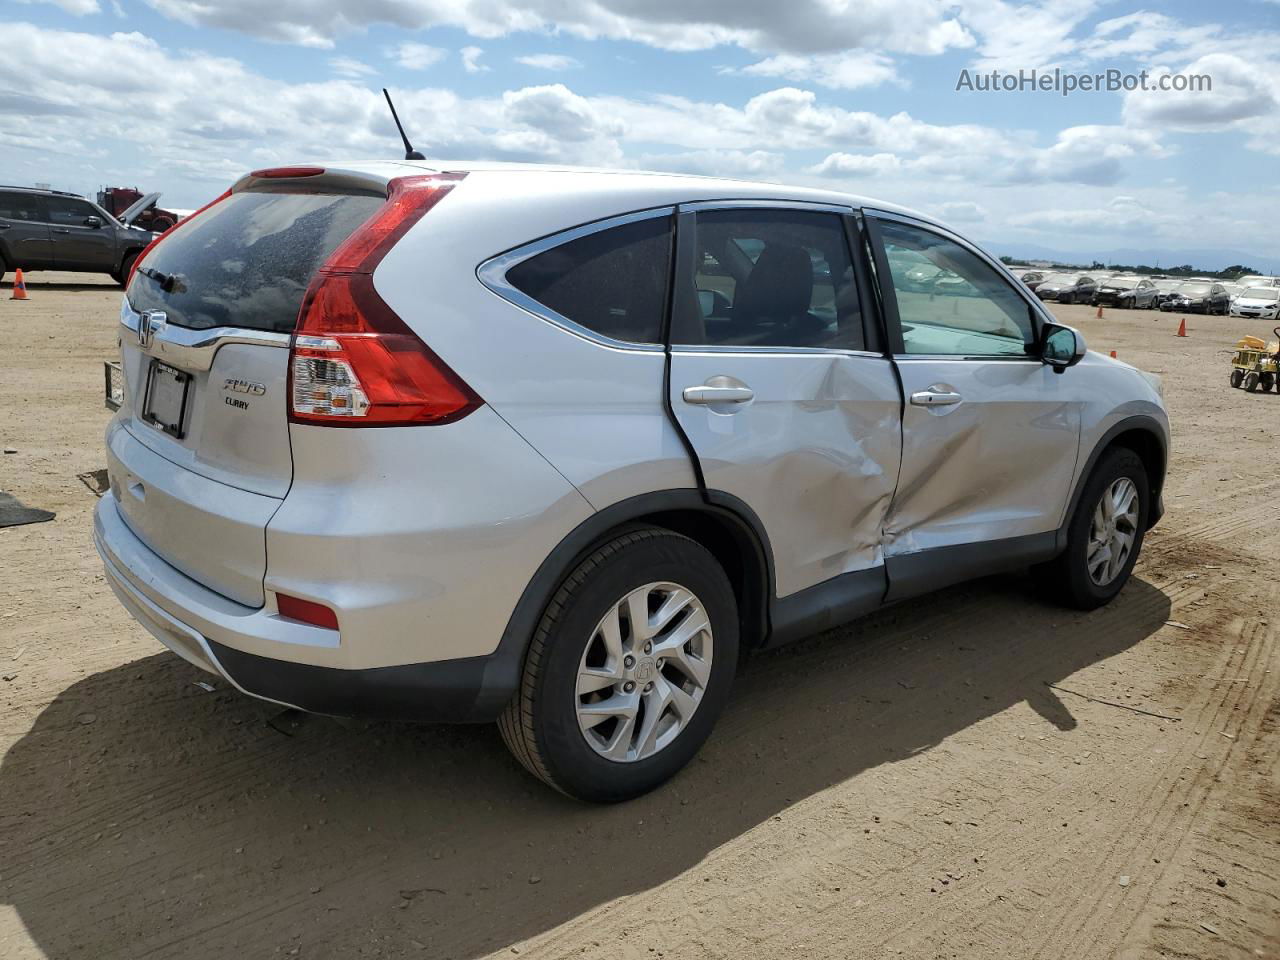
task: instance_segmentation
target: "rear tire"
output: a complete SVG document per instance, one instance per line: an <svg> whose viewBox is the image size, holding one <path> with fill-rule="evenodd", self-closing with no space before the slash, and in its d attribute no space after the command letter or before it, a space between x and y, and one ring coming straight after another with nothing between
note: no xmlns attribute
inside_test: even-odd
<svg viewBox="0 0 1280 960"><path fill-rule="evenodd" d="M1146 469L1137 454L1125 447L1115 447L1105 452L1086 483L1068 526L1066 548L1057 558L1033 569L1033 575L1050 598L1064 605L1090 611L1108 603L1124 588L1140 552L1150 511L1150 488Z"/></svg>
<svg viewBox="0 0 1280 960"><path fill-rule="evenodd" d="M1244 372L1236 367L1230 374L1230 386L1233 388L1239 388L1244 380Z"/></svg>
<svg viewBox="0 0 1280 960"><path fill-rule="evenodd" d="M1275 383L1274 375L1269 373L1265 373L1261 375L1260 382L1261 389L1265 392L1271 392Z"/></svg>
<svg viewBox="0 0 1280 960"><path fill-rule="evenodd" d="M593 551L568 575L549 604L531 640L519 689L497 723L512 754L534 775L566 795L589 802L616 802L634 798L659 786L688 763L708 737L727 701L738 658L738 612L730 581L712 554L693 540L661 528L644 528L620 534ZM685 603L664 626L650 625L668 603ZM648 623L632 628L631 610L647 610ZM706 627L680 640L705 615ZM677 644L661 657L663 644Z"/></svg>
<svg viewBox="0 0 1280 960"><path fill-rule="evenodd" d="M1249 372L1244 379L1244 389L1251 393L1256 392L1260 381L1259 375L1255 372Z"/></svg>

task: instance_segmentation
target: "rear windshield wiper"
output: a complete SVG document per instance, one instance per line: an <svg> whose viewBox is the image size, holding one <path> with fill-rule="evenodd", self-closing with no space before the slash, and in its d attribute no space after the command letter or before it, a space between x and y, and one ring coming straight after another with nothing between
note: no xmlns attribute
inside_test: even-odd
<svg viewBox="0 0 1280 960"><path fill-rule="evenodd" d="M167 293L180 292L186 292L187 288L183 278L178 274L170 274L151 268L143 267L138 269L137 273L154 281Z"/></svg>

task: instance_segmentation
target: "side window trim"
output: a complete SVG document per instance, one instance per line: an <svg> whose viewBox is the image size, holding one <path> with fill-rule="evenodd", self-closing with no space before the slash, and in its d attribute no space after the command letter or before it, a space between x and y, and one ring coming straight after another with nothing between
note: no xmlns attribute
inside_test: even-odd
<svg viewBox="0 0 1280 960"><path fill-rule="evenodd" d="M674 353L699 354L754 354L784 356L793 355L840 355L884 358L886 351L872 346L881 346L881 334L877 330L874 341L869 337L868 311L880 314L874 305L869 306L868 299L871 295L871 282L850 232L849 220L860 216L859 211L850 205L823 202L776 199L722 199L679 203L677 207L678 238L675 271L676 290L682 289L681 284L692 285L695 268L692 238L696 212L719 210L788 210L803 213L831 213L839 216L845 235L847 253L851 257L864 325L864 337L868 348L859 350L840 347L720 344L675 344L668 333L667 348ZM673 310L679 309L681 298L677 297Z"/></svg>
<svg viewBox="0 0 1280 960"><path fill-rule="evenodd" d="M652 354L665 352L662 344L637 343L607 337L570 319L519 290L506 277L507 271L522 262L563 244L607 230L632 223L664 217L674 220L676 206L650 208L586 223L539 238L489 258L476 268L477 279L494 294L525 311L570 333L599 345L619 350Z"/></svg>
<svg viewBox="0 0 1280 960"><path fill-rule="evenodd" d="M1042 363L1038 358L1017 356L940 354L936 355L906 354L901 329L901 320L879 223L885 221L893 221L932 233L957 244L995 270L1013 292L1029 307L1034 335L1039 338L1043 324L1057 322L1037 298L1033 300L1023 284L1019 282L1002 262L994 259L966 239L934 223L888 211L864 208L876 271L881 301L885 307L885 317L891 353L896 360L919 359L976 359Z"/></svg>

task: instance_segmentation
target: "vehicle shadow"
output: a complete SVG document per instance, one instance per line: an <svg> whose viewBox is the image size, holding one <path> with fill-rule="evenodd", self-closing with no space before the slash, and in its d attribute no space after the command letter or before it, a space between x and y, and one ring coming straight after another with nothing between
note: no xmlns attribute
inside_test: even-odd
<svg viewBox="0 0 1280 960"><path fill-rule="evenodd" d="M63 691L0 763L0 903L11 904L47 958L300 956L434 956L468 960L558 926L614 899L651 889L695 866L719 847L820 790L931 749L966 728L1025 701L1059 730L1076 726L1072 711L1046 686L1142 642L1168 619L1171 600L1152 584L1135 578L1111 607L1089 614L1067 612L1036 601L1022 580L1005 577L951 589L923 604L906 604L790 648L758 655L744 665L729 709L700 757L669 785L628 804L598 808L569 801L529 778L507 755L494 728L350 723L280 712L224 689L207 692L196 682L212 679L166 652L90 676Z"/></svg>

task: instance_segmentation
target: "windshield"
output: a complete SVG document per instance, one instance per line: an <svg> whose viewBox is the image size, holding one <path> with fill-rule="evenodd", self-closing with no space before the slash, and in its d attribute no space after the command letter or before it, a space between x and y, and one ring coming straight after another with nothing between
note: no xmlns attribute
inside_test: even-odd
<svg viewBox="0 0 1280 960"><path fill-rule="evenodd" d="M1280 298L1280 288L1266 288L1258 287L1256 288L1248 288L1240 293L1239 297L1243 299L1272 301Z"/></svg>
<svg viewBox="0 0 1280 960"><path fill-rule="evenodd" d="M1135 287L1138 281L1132 278L1124 277L1114 276L1108 278L1103 281L1103 285L1124 289L1130 289Z"/></svg>
<svg viewBox="0 0 1280 960"><path fill-rule="evenodd" d="M1170 291L1176 289L1181 283L1181 281L1173 280L1159 280L1155 282L1155 286L1162 291Z"/></svg>
<svg viewBox="0 0 1280 960"><path fill-rule="evenodd" d="M1206 284L1185 283L1178 289L1181 294L1200 296L1208 294L1210 290L1210 286Z"/></svg>
<svg viewBox="0 0 1280 960"><path fill-rule="evenodd" d="M181 226L151 250L128 286L127 298L134 311L162 310L171 324L194 330L226 326L278 332L292 332L310 279L327 257L386 201L380 196L237 192Z"/></svg>
<svg viewBox="0 0 1280 960"><path fill-rule="evenodd" d="M1056 273L1048 275L1043 282L1045 285L1052 284L1060 284L1068 285L1076 283L1076 276L1068 274Z"/></svg>

